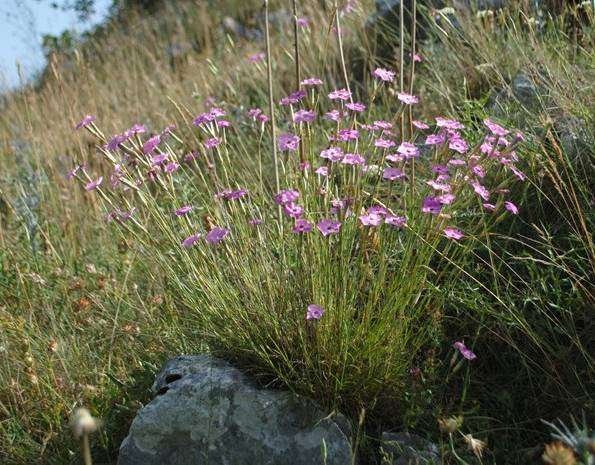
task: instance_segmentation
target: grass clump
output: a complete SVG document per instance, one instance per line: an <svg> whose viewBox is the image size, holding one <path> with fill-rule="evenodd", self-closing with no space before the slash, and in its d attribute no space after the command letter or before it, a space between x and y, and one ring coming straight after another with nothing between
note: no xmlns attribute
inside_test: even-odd
<svg viewBox="0 0 595 465"><path fill-rule="evenodd" d="M549 438L541 422L592 409L593 367L590 355L593 254L591 234L592 152L565 142L559 118L579 118L590 135L592 54L587 35L569 37L555 21L539 31L527 27L522 16L503 16L487 25L484 17L460 18L460 29L450 29L441 22L431 38L417 44L404 36L402 69L376 54L364 24L368 6L326 11L309 2L300 5L299 60L302 85L296 90L295 42L282 33L291 20L277 22L278 5L273 3L270 56L272 90L268 92L265 44L212 27L236 7L228 1L217 11L170 3L164 11L185 21L174 26L164 15L143 19L134 17L65 58L55 57L43 86L4 97L7 111L0 118L0 132L9 171L2 180L1 333L0 457L9 463L66 462L75 446L63 429L75 405L86 405L105 422L94 449L95 459L109 463L157 368L168 355L207 349L233 359L269 383L311 396L327 407L343 410L372 437L382 429L410 428L438 440L446 463L473 463L479 450L488 463L520 463L538 459L542 452L529 450ZM539 91L531 102L521 100L511 85L520 70ZM240 13L245 24L262 25L260 6L246 3ZM193 50L174 59L167 51L174 39ZM71 129L88 112L99 116L80 130ZM408 51L414 49L422 58L410 75ZM43 115L61 113L68 107L66 118L49 119ZM360 455L373 455L373 438ZM271 102L278 135L272 134ZM334 29L339 19L342 51ZM278 164L270 154L273 146L279 149ZM356 80L349 70L356 59Z"/></svg>

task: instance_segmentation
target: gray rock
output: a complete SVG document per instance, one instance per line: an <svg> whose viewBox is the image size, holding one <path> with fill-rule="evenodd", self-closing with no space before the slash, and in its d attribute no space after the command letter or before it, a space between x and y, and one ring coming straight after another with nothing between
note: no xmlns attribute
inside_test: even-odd
<svg viewBox="0 0 595 465"><path fill-rule="evenodd" d="M383 432L382 437L381 454L385 465L441 465L440 454L437 446L433 443L415 434L404 432L393 433Z"/></svg>
<svg viewBox="0 0 595 465"><path fill-rule="evenodd" d="M511 104L520 105L528 110L535 110L539 108L546 97L546 92L526 74L521 71L514 76L509 86L499 90L494 91L490 97L488 107L496 116L507 114Z"/></svg>
<svg viewBox="0 0 595 465"><path fill-rule="evenodd" d="M540 91L536 84L525 74L521 72L514 77L511 84L513 96L518 99L520 103L527 107L531 107L538 103L540 98Z"/></svg>
<svg viewBox="0 0 595 465"><path fill-rule="evenodd" d="M574 116L568 115L561 116L554 120L553 124L553 128L562 147L572 163L576 168L581 162L588 163L588 154L592 153L595 142L593 131L588 129L587 125L584 120Z"/></svg>
<svg viewBox="0 0 595 465"><path fill-rule="evenodd" d="M326 464L331 465L349 465L352 457L348 437L338 426L345 418L326 415L313 401L287 392L259 388L240 371L226 362L207 355L177 357L168 361L157 376L152 389L156 397L139 412L133 422L128 435L121 445L118 465L302 465Z"/></svg>

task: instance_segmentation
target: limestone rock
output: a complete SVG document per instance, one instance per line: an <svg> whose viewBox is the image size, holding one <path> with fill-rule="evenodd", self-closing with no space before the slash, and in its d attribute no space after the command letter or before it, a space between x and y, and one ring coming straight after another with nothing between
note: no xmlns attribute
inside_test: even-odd
<svg viewBox="0 0 595 465"><path fill-rule="evenodd" d="M331 417L310 400L285 391L262 389L248 379L246 375L226 362L207 355L177 357L168 361L157 376L152 389L156 397L138 413L131 426L129 434L120 447L118 465L302 465L349 465L351 461L351 449L346 433L338 426L346 421L342 416Z"/></svg>

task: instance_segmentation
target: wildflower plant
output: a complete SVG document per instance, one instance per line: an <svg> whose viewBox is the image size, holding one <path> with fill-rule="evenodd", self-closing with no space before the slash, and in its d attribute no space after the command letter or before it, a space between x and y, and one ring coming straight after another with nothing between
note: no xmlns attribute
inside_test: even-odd
<svg viewBox="0 0 595 465"><path fill-rule="evenodd" d="M99 152L109 163L111 184L100 182L101 175L78 168L73 175L104 202L108 215L166 270L179 295L179 300L213 348L249 360L300 390L342 403L355 400L357 405L369 403L382 394L397 398L408 372L437 331L429 308L439 308L444 298L443 285L460 271L456 264L495 221L519 210L508 197L507 185L518 180L515 175L519 138L488 120L480 131L469 131L460 121L439 117L433 122L415 124L413 133L399 133L391 115L373 115L374 101L368 111L349 111L348 91L304 86L305 92L294 92L275 107L282 131L275 142L280 150L281 191L276 192L260 164L271 166L251 150L250 140L269 136L266 120L254 121L255 110L240 118L227 117L228 111L216 106L157 135L144 137L130 129L115 147L88 116L81 125L97 138ZM401 107L417 103L417 96L398 97ZM344 116L337 121L321 118L331 110ZM356 393L363 380L367 389Z"/></svg>
<svg viewBox="0 0 595 465"><path fill-rule="evenodd" d="M280 99L273 99L269 55L269 115L256 107L247 111L212 102L198 116L178 107L180 117L176 124L151 135L138 123L115 137L105 136L93 115L86 116L75 128L88 131L97 139L97 151L107 162L109 172L99 173L80 167L68 173L102 201L108 218L119 225L125 235L134 238L145 255L159 264L169 278L183 311L213 350L249 363L295 389L352 412L364 407L389 405L398 411L409 372L422 361L426 349L434 344L440 313L450 283L463 273L460 263L472 253L476 243L485 240L491 226L509 214L519 214L519 209L509 196L509 185L521 179L516 150L523 137L488 119L473 127L439 114L434 121L414 120L413 113L421 98L411 93L395 90L397 71L378 68L371 73L374 92L360 103L348 88L331 88L319 77L298 78L299 87ZM263 143L272 147L272 157L261 150Z"/></svg>

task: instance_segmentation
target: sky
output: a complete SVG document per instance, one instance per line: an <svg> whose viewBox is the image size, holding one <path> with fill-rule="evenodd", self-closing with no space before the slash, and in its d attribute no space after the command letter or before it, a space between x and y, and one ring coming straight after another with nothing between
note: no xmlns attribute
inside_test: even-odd
<svg viewBox="0 0 595 465"><path fill-rule="evenodd" d="M51 7L52 0L0 0L0 91L19 86L20 82L17 61L21 67L22 73L25 79L29 79L34 76L36 72L42 69L45 63L41 45L43 34L49 34L58 35L66 29L72 29L81 32L101 22L106 16L112 0L96 0L96 12L88 21L81 23L73 11L62 11Z"/></svg>

